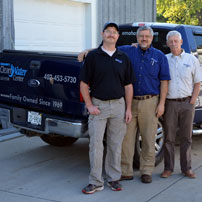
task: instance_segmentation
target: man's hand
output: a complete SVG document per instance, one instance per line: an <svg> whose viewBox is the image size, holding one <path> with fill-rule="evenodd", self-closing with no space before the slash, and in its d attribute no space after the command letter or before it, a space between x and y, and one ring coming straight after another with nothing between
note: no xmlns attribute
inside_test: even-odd
<svg viewBox="0 0 202 202"><path fill-rule="evenodd" d="M158 104L156 111L156 114L157 118L161 117L164 113L164 108L165 110L164 104Z"/></svg>
<svg viewBox="0 0 202 202"><path fill-rule="evenodd" d="M191 99L190 102L190 104L195 105L196 101L195 99Z"/></svg>
<svg viewBox="0 0 202 202"><path fill-rule="evenodd" d="M131 122L132 118L132 115L131 110L126 110L125 119L125 120L127 124Z"/></svg>
<svg viewBox="0 0 202 202"><path fill-rule="evenodd" d="M83 62L89 51L87 50L85 50L83 51L78 54L77 60L80 62Z"/></svg>
<svg viewBox="0 0 202 202"><path fill-rule="evenodd" d="M131 46L137 48L138 47L138 43L132 43Z"/></svg>
<svg viewBox="0 0 202 202"><path fill-rule="evenodd" d="M97 106L91 105L92 106L88 106L87 108L90 114L93 115L99 115L100 113L100 111Z"/></svg>

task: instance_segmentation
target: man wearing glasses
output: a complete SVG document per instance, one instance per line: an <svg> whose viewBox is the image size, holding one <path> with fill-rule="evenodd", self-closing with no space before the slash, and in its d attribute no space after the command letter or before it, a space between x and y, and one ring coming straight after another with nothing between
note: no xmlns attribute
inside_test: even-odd
<svg viewBox="0 0 202 202"><path fill-rule="evenodd" d="M119 49L126 53L129 57L132 63L136 78L136 80L133 85L134 93L132 104L132 120L127 126L127 132L124 138L122 147L122 159L121 163L122 167L122 180L133 180L133 160L137 129L139 129L142 139L140 159L140 167L141 181L144 183L152 183L152 174L155 163L155 136L158 124L158 118L163 115L166 96L168 89L168 80L170 80L169 70L167 58L165 56L160 50L156 49L151 45L153 38L153 30L148 26L143 26L138 28L137 33L137 37L138 45L135 47L128 45L119 47Z"/></svg>

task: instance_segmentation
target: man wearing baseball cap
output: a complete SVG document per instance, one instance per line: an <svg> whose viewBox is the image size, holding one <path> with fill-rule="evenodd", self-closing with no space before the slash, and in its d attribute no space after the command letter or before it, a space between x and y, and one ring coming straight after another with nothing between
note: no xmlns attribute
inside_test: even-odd
<svg viewBox="0 0 202 202"><path fill-rule="evenodd" d="M134 74L128 57L122 52L116 49L116 45L119 35L119 29L117 23L109 22L104 25L102 35L103 42L101 46L89 53L86 58L80 74L80 89L89 113L89 121L88 125L90 140L89 149L90 167L89 184L81 191L86 194L91 194L97 191L100 191L104 189L104 180L102 176L103 158L103 149L104 151L103 143L104 133L106 136L106 146L105 169L107 185L114 191L119 191L123 189L119 181L121 174L121 148L123 139L126 132L126 123L130 122L132 117L131 112L131 107L133 92L132 84L134 81Z"/></svg>
<svg viewBox="0 0 202 202"><path fill-rule="evenodd" d="M117 32L119 32L119 28L117 24L113 22L109 22L105 23L105 25L103 27L103 33L108 27L112 27L116 28Z"/></svg>

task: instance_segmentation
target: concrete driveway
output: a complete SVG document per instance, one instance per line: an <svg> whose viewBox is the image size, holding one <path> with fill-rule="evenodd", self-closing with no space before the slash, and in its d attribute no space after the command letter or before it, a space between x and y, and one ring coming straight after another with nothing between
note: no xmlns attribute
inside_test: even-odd
<svg viewBox="0 0 202 202"><path fill-rule="evenodd" d="M89 165L88 156L88 139L81 139L72 146L64 148L59 148L47 145L40 138L36 137L29 138L25 137L21 137L0 143L0 202L80 202L114 202L112 201L123 202L202 202L202 136L194 136L193 141L192 157L193 159L193 169L197 175L197 179L188 179L182 176L179 167L179 147L176 145L176 168L174 174L168 179L163 179L159 177L163 169L163 163L157 166L153 175L153 182L150 184L144 184L140 182L139 172L136 169L134 174L135 178L131 181L123 181L122 184L125 190L118 192L113 192L106 185L104 190L91 195L84 195L80 190L88 184Z"/></svg>

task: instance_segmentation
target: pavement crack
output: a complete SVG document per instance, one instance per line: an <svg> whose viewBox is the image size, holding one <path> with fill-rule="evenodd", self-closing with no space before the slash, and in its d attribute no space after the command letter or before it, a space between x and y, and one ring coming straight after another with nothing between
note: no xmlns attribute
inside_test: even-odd
<svg viewBox="0 0 202 202"><path fill-rule="evenodd" d="M171 184L165 188L161 190L161 191L154 195L152 197L145 201L145 202L149 202L154 199L158 196L164 192L168 189L172 187L172 186L176 184L184 178L186 176L183 176L181 177ZM201 165L196 168L192 170L195 171L196 171L202 167L202 165Z"/></svg>

